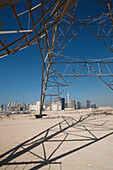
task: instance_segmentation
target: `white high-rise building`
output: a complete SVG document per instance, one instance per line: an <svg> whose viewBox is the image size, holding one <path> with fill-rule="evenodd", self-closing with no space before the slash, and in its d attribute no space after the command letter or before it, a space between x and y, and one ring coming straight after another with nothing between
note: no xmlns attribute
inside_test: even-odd
<svg viewBox="0 0 113 170"><path fill-rule="evenodd" d="M69 109L69 91L67 94L67 106Z"/></svg>
<svg viewBox="0 0 113 170"><path fill-rule="evenodd" d="M40 101L38 101L36 103L38 113L40 110Z"/></svg>

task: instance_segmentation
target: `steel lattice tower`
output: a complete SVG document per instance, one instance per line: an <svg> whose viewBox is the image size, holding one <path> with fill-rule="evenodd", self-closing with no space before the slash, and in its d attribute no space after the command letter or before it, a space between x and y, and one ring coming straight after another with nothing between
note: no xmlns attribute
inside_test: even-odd
<svg viewBox="0 0 113 170"><path fill-rule="evenodd" d="M113 66L113 57L109 58L101 59L85 59L87 60L74 58L70 56L66 56L61 53L71 41L74 38L79 34L83 27L87 27L99 40L113 52L113 40L112 42L113 34L113 14L112 10L113 5L112 0L97 0L102 7L103 11L100 10L99 14L92 17L90 16L79 18L76 13L78 4L80 0L40 0L40 3L32 4L32 0L27 0L23 2L24 4L21 13L19 10L19 5L22 2L18 0L6 0L0 2L0 8L2 9L7 6L10 5L12 9L14 18L18 24L18 28L14 26L15 30L11 31L7 30L2 23L2 15L1 17L0 24L1 28L0 35L2 37L0 41L0 57L6 56L10 54L13 54L22 49L34 44L38 44L43 64L42 67L41 97L40 115L42 111L44 101L46 96L56 96L58 99L62 93L76 78L81 77L97 77L103 81L109 88L113 90L113 75L111 69ZM25 29L23 25L23 18L27 20L26 24L28 29ZM14 34L12 41L9 41L8 36L12 35Z"/></svg>

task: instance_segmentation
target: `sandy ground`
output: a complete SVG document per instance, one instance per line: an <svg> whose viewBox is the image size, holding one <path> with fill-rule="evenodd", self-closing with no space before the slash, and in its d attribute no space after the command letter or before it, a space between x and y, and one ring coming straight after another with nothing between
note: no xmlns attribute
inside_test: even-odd
<svg viewBox="0 0 113 170"><path fill-rule="evenodd" d="M0 169L13 170L41 169L42 170L113 170L113 114L113 110L105 110L99 110L87 111L83 110L78 112L76 111L64 112L66 111L58 112L48 112L46 117L37 120L33 114L25 115L0 116Z"/></svg>

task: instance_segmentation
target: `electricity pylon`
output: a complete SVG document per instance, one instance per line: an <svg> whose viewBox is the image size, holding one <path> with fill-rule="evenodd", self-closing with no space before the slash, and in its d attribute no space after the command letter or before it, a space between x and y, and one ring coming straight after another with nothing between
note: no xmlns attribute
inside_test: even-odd
<svg viewBox="0 0 113 170"><path fill-rule="evenodd" d="M103 81L109 88L113 90L113 75L111 71L113 64L113 58L102 59L94 60L85 60L73 58L70 56L65 56L61 53L76 35L79 34L83 27L86 27L98 38L113 52L113 46L112 37L113 39L112 31L113 27L112 4L112 0L97 0L98 4L102 6L103 11L99 11L98 15L84 17L80 18L77 14L77 6L81 0L47 0L45 1L41 0L39 4L34 4L32 0L27 0L23 2L24 4L21 12L18 5L21 5L21 0L15 4L16 0L10 1L6 0L11 6L13 12L14 18L18 24L19 28L11 31L4 29L2 18L0 23L1 27L0 33L2 37L0 41L1 46L0 49L1 52L0 57L3 57L7 55L12 54L22 49L37 43L39 47L42 60L42 72L41 93L41 97L40 114L42 114L42 110L44 101L46 96L56 96L58 99L63 91L78 77L97 77ZM7 3L3 2L0 4L0 8L5 7ZM10 41L9 35L10 37L13 33L14 40ZM22 22L24 17L25 23ZM14 27L17 28L17 23ZM27 27L23 26L27 24Z"/></svg>

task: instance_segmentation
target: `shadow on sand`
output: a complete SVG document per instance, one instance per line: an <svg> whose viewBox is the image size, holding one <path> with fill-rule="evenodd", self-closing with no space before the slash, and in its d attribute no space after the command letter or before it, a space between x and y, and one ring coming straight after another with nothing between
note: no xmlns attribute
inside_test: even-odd
<svg viewBox="0 0 113 170"><path fill-rule="evenodd" d="M1 155L0 156L1 161L0 162L0 167L4 166L4 169L9 169L9 167L12 169L17 169L15 168L21 166L21 169L25 169L25 168L33 170L42 168L44 166L54 164L59 164L61 170L62 163L57 161L64 157L91 145L111 135L113 135L113 130L109 125L109 120L103 119L107 117L107 115L90 115L89 113L89 115L81 117L77 120L71 117L62 117L63 120L57 124L47 129L39 134L38 134L30 139L25 141L17 146L6 152ZM61 147L66 141L69 146L67 149L62 150ZM105 133L101 135L103 136L95 135L97 131L101 131ZM73 145L71 146L71 142L79 142L79 146ZM26 154L29 154L27 161L26 160L26 159L24 161L24 156L27 157Z"/></svg>

